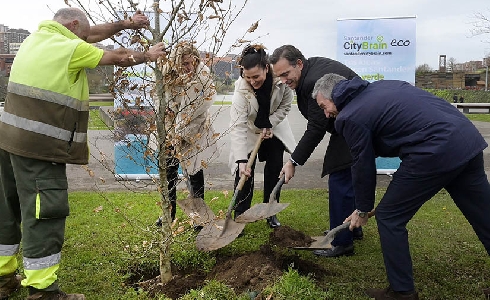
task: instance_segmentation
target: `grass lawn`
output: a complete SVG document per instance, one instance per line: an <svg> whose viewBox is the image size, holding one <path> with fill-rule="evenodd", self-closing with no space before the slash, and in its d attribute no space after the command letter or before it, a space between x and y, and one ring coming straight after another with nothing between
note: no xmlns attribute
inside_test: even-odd
<svg viewBox="0 0 490 300"><path fill-rule="evenodd" d="M490 122L490 114L465 114L470 120L475 121Z"/></svg>
<svg viewBox="0 0 490 300"><path fill-rule="evenodd" d="M89 121L88 126L89 130L112 130L113 128L114 127L109 127L105 124L101 118L99 113L99 109L90 109L89 114Z"/></svg>
<svg viewBox="0 0 490 300"><path fill-rule="evenodd" d="M153 223L159 214L158 195L154 193L127 192L70 192L71 215L67 220L66 239L59 273L61 288L67 292L83 292L88 299L150 299L142 293L136 293L125 281L131 274L130 270L145 268L157 270L159 257L155 245L158 232ZM483 299L481 288L490 286L490 275L489 258L472 229L446 193L442 191L431 200L425 204L408 225L416 284L422 299ZM327 299L369 299L363 294L364 289L372 287L383 287L387 285L375 219L371 219L364 229L365 239L356 243L356 256L329 259L315 257L310 251L288 250L294 251L304 259L316 262L324 267L329 273L317 286L323 289ZM209 253L199 252L194 248L195 234L191 229L177 236L172 248L173 261L179 265L200 268L212 264L214 258L222 255L241 254L257 250L266 241L271 230L266 226L264 220L246 225L246 237L237 239L228 246ZM281 192L281 202L291 205L279 215L281 223L312 236L321 235L328 222L327 190L285 190ZM206 192L206 202L216 212L227 207L232 191L227 196L221 191ZM300 282L298 278L293 278L289 284L278 285L278 289L290 289ZM27 293L24 289L9 299L23 299ZM219 299L203 293L202 297L191 297L185 299ZM253 204L261 202L261 192L256 191ZM230 295L226 299L250 299L243 295ZM313 299L306 296L299 298L284 296L273 299ZM384 194L384 189L377 189L377 200ZM178 218L183 219L182 211L178 208ZM312 291L307 289L300 292L305 295Z"/></svg>
<svg viewBox="0 0 490 300"><path fill-rule="evenodd" d="M126 284L135 269L158 269L159 256L155 246L159 232L152 225L159 214L159 196L154 193L119 192L115 193L71 192L70 196L71 214L67 221L67 231L61 268L59 272L61 288L69 292L82 292L90 299L151 299L142 293L138 293ZM442 191L426 204L422 208L408 225L416 286L422 299L484 299L480 289L490 286L489 258L471 227L446 193ZM356 243L356 256L332 259L318 258L308 251L295 251L304 259L313 261L323 266L331 274L316 285L326 291L327 299L332 300L369 299L362 294L365 288L387 286L386 278L375 219L372 219L364 229L366 239ZM279 215L281 223L312 236L321 235L328 223L328 195L326 190L285 190L281 194L281 202L292 204ZM271 230L260 221L246 226L247 238L239 238L226 247L210 253L197 252L194 246L195 234L190 230L177 237L172 249L173 262L180 265L202 268L211 266L214 258L223 255L242 254L257 250L266 241ZM206 192L206 202L216 212L227 208L232 192L228 191L227 197L220 191ZM90 129L108 129L98 116L98 110L90 110ZM490 114L466 114L471 121L490 122ZM25 297L27 291L23 290L11 299L17 300ZM230 295L225 299L251 299L240 295ZM254 196L254 203L261 202L261 192L257 191ZM301 286L298 279L293 278L291 285ZM292 288L277 283L278 290ZM377 189L378 201L385 190ZM212 299L205 294L201 298L197 297L186 299ZM178 218L185 219L181 212L178 208ZM299 299L285 297L273 299Z"/></svg>
<svg viewBox="0 0 490 300"><path fill-rule="evenodd" d="M90 104L94 106L114 106L114 101L92 101Z"/></svg>

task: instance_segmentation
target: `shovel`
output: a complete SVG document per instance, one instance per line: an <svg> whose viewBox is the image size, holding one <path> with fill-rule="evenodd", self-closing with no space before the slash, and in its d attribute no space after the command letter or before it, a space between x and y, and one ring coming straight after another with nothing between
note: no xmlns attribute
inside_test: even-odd
<svg viewBox="0 0 490 300"><path fill-rule="evenodd" d="M215 217L214 213L206 204L202 198L196 198L191 184L190 179L185 168L182 168L183 175L184 175L187 187L189 191L189 196L185 199L177 201L177 203L179 206L189 218L193 220L195 226L203 226L208 223L212 221Z"/></svg>
<svg viewBox="0 0 490 300"><path fill-rule="evenodd" d="M279 180L271 193L268 203L257 204L247 210L236 218L235 221L239 223L250 223L258 220L265 219L274 215L285 209L290 203L277 203L277 194L281 187L284 183L285 179L284 173Z"/></svg>
<svg viewBox="0 0 490 300"><path fill-rule="evenodd" d="M242 175L231 200L227 211L225 220L219 220L215 219L205 225L196 238L196 245L199 250L204 251L212 251L223 247L235 240L245 227L246 223L238 223L233 220L231 216L231 212L235 204L237 196L243 187L244 184L247 179L246 175ZM263 139L263 134L260 134L258 139L247 163L246 169L250 168L254 162Z"/></svg>
<svg viewBox="0 0 490 300"><path fill-rule="evenodd" d="M332 247L331 243L335 238L338 233L349 228L350 224L350 221L342 224L334 228L328 232L326 236L322 236L310 237L314 240L309 247L293 247L293 249L304 250L321 250L328 249ZM375 214L375 210L374 209L368 213L368 217L370 218L371 217Z"/></svg>

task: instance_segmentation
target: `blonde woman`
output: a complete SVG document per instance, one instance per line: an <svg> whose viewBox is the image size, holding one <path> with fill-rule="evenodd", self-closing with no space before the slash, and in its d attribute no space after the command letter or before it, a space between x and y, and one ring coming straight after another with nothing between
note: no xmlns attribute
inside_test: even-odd
<svg viewBox="0 0 490 300"><path fill-rule="evenodd" d="M217 138L211 123L209 109L216 98L216 90L209 69L201 60L199 52L191 42L184 41L178 43L172 50L166 63L162 68L164 80L163 84L167 103L166 118L167 130L171 144L168 148L169 157L167 161L167 174L168 186L172 208L171 213L172 220L175 220L176 208L176 188L178 181L178 173L179 163L188 177L195 197L204 198L204 178L203 167L207 165L210 160L218 155Z"/></svg>

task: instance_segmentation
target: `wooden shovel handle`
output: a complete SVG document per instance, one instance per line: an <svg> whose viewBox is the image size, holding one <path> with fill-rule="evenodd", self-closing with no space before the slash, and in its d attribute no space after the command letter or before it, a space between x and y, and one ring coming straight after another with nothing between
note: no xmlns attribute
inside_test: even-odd
<svg viewBox="0 0 490 300"><path fill-rule="evenodd" d="M253 150L248 160L246 167L246 169L251 168L256 158L256 157L261 145L262 140L263 142L264 137L263 133L260 133L259 137L256 142ZM242 174L239 182L236 188L236 190L241 191L247 179L247 176L244 174Z"/></svg>
<svg viewBox="0 0 490 300"><path fill-rule="evenodd" d="M227 210L225 223L223 227L223 232L224 232L231 218L231 212L235 204L238 193L243 187L247 179L246 175L242 174L240 180L235 189L234 194L231 200ZM255 145L253 150L247 163L246 168L250 168L255 160L255 156L256 157L262 141L264 136L262 132L258 138Z"/></svg>
<svg viewBox="0 0 490 300"><path fill-rule="evenodd" d="M193 198L195 198L193 189L192 185L190 181L190 177L187 172L185 168L182 167L183 176L185 177L184 181L186 182L186 185L189 192L189 196Z"/></svg>

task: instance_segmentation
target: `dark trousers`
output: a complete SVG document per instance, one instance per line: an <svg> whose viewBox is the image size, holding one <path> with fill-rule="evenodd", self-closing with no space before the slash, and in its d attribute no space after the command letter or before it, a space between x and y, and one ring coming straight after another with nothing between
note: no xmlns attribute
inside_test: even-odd
<svg viewBox="0 0 490 300"><path fill-rule="evenodd" d="M329 204L330 230L342 224L345 219L352 214L355 209L355 195L352 180L351 167L343 170L331 173L328 180L329 190ZM338 233L336 237L332 242L332 246L344 246L353 244L353 233L347 229ZM363 230L359 228L358 230Z"/></svg>
<svg viewBox="0 0 490 300"><path fill-rule="evenodd" d="M166 162L167 164L167 177L170 202L172 207L171 212L171 217L173 221L175 219L176 211L177 190L177 186L179 181L178 171L180 162L177 158L173 157L169 157ZM186 180L189 180L192 191L194 197L204 199L204 174L202 169L193 175L189 175L189 178Z"/></svg>
<svg viewBox="0 0 490 300"><path fill-rule="evenodd" d="M453 171L424 176L416 175L402 163L393 178L384 196L376 209L376 217L385 266L389 283L395 291L410 291L414 289L412 262L409 249L408 236L406 225L424 203L430 199L443 188L447 190L455 203L469 222L489 255L490 253L490 223L488 219L490 212L490 186L485 173L482 152L467 163Z"/></svg>
<svg viewBox="0 0 490 300"><path fill-rule="evenodd" d="M273 138L264 140L262 143L258 153L259 161L265 161L264 172L264 190L263 203L268 203L272 191L279 180L279 175L283 165L283 156L285 148L284 145L278 138L274 137ZM235 203L235 217L241 214L250 208L253 196L254 184L255 161L253 162L251 176L245 183L242 189L238 194ZM236 171L235 177L234 190L235 190L240 179L239 169ZM280 192L279 190L276 196L276 198L279 203ZM251 153L249 153L249 160Z"/></svg>

